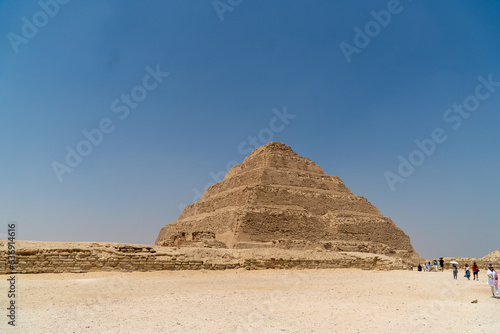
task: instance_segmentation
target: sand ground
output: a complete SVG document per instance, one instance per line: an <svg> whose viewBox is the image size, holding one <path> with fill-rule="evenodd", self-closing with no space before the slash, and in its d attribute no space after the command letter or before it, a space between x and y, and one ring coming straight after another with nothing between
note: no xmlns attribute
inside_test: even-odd
<svg viewBox="0 0 500 334"><path fill-rule="evenodd" d="M235 333L450 333L500 333L500 299L490 298L490 291L483 274L482 281L468 281L460 275L458 282L453 280L451 271L432 273L401 271L368 271L352 269L330 269L326 270L271 270L253 271L239 270L217 271L173 271L151 272L17 275L17 316L15 329L7 324L6 315L1 316L0 333ZM0 278L0 293L4 311L7 304L7 276L3 274ZM470 303L477 298L478 303Z"/></svg>

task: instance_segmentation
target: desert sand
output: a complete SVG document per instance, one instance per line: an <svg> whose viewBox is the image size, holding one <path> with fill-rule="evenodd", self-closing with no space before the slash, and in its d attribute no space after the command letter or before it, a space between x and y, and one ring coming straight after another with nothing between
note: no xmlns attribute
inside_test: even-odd
<svg viewBox="0 0 500 334"><path fill-rule="evenodd" d="M480 281L467 280L460 275L458 281L453 281L451 271L432 273L412 271L374 271L354 269L292 270L261 270L251 271L240 269L221 271L170 271L122 273L118 272L98 272L79 274L33 274L18 275L17 314L16 329L8 326L4 315L0 324L0 333L231 333L468 333L494 333L500 330L500 299L491 298L484 271ZM7 291L7 275L0 275L0 291Z"/></svg>

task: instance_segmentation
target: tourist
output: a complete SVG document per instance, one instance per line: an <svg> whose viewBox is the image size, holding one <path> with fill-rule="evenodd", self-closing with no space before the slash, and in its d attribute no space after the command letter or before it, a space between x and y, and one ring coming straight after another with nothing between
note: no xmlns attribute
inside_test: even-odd
<svg viewBox="0 0 500 334"><path fill-rule="evenodd" d="M442 258L441 256L439 262L442 273L444 270L444 261L443 256Z"/></svg>
<svg viewBox="0 0 500 334"><path fill-rule="evenodd" d="M418 268L418 271L422 271L422 267L420 263L419 264L417 268Z"/></svg>
<svg viewBox="0 0 500 334"><path fill-rule="evenodd" d="M476 277L478 281L478 275L479 269L476 263L477 262L474 262L472 267L473 275L473 280L476 280Z"/></svg>
<svg viewBox="0 0 500 334"><path fill-rule="evenodd" d="M498 295L498 284L497 282L496 289L495 288L495 281L498 282L498 275L497 274L492 264L490 264L488 270L487 269L488 284L490 285L493 299L494 298L496 298L496 294Z"/></svg>
<svg viewBox="0 0 500 334"><path fill-rule="evenodd" d="M454 280L457 280L458 272L458 268L454 263L453 266L453 276Z"/></svg>
<svg viewBox="0 0 500 334"><path fill-rule="evenodd" d="M495 269L493 269L494 275L494 284L496 295L499 296L498 279L498 275Z"/></svg>
<svg viewBox="0 0 500 334"><path fill-rule="evenodd" d="M470 268L467 263L465 266L465 273L464 277L467 277L468 280L470 280Z"/></svg>
<svg viewBox="0 0 500 334"><path fill-rule="evenodd" d="M427 266L428 267L428 271L431 272L432 268L432 266L429 260Z"/></svg>
<svg viewBox="0 0 500 334"><path fill-rule="evenodd" d="M434 260L433 264L434 266L435 272L439 271L438 270L438 264L437 260Z"/></svg>

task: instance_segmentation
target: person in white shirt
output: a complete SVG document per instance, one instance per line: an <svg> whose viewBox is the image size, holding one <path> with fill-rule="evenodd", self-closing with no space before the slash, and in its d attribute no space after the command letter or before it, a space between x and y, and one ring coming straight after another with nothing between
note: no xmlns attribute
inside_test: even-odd
<svg viewBox="0 0 500 334"><path fill-rule="evenodd" d="M492 264L490 264L487 272L488 282L491 288L492 296L494 299L499 293L498 288L498 284L496 287L495 285L495 280L498 280L498 276ZM496 295L495 293L496 291Z"/></svg>

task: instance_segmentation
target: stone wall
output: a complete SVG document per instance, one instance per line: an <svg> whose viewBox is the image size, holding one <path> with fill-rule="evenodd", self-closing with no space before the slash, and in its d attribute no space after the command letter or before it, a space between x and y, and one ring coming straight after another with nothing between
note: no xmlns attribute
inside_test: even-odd
<svg viewBox="0 0 500 334"><path fill-rule="evenodd" d="M382 255L352 252L341 252L327 251L321 252L275 249L253 249L239 250L233 249L179 248L144 245L106 243L85 243L16 241L16 265L14 271L10 270L7 260L8 256L6 242L2 241L0 245L0 274L73 273L82 273L96 271L147 271L170 270L219 270L244 268L249 270L264 269L306 269L329 268L354 268L388 270L405 268L404 263L399 259Z"/></svg>

